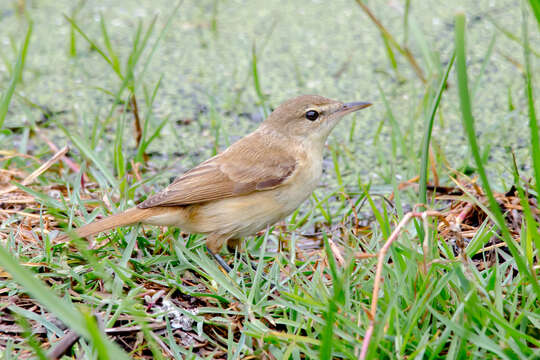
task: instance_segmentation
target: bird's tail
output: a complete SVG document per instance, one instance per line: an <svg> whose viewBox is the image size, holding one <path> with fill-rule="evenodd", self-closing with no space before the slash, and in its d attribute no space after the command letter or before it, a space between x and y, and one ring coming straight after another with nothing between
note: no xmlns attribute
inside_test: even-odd
<svg viewBox="0 0 540 360"><path fill-rule="evenodd" d="M141 222L151 216L155 215L155 209L151 208L145 209L140 209L136 207L133 207L121 213L115 214L94 222L88 224L76 229L75 234L82 239L117 227L129 225ZM64 234L57 238L57 242L69 241L71 237L69 234Z"/></svg>

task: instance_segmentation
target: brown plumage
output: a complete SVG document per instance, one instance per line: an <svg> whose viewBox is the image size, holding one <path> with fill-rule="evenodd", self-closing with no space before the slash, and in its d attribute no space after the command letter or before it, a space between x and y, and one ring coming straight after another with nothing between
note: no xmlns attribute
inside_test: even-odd
<svg viewBox="0 0 540 360"><path fill-rule="evenodd" d="M269 190L277 186L287 179L294 171L296 164L295 158L287 153L287 149L280 144L269 143L265 141L264 134L255 132L233 145L225 151L200 164L179 177L170 185L163 190L144 201L137 207L143 209L158 206L171 206L186 205L248 194L255 191ZM275 155L271 157L267 157L268 152Z"/></svg>
<svg viewBox="0 0 540 360"><path fill-rule="evenodd" d="M229 148L185 173L164 189L133 208L86 225L76 230L78 237L87 237L116 227L139 223L173 226L177 226L187 232L208 234L207 245L212 252L218 252L226 241L236 242L239 238L253 234L280 220L292 212L309 196L316 186L322 172L322 152L327 137L342 116L370 105L366 103L344 103L313 95L305 95L287 101L281 105L252 133L233 144Z"/></svg>

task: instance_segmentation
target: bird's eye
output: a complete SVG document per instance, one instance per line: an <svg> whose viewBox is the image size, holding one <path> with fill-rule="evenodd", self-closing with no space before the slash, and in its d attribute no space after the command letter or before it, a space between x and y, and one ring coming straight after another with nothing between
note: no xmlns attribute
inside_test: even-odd
<svg viewBox="0 0 540 360"><path fill-rule="evenodd" d="M314 121L319 117L319 113L317 111L313 110L308 110L305 114L306 119L311 120L309 121Z"/></svg>

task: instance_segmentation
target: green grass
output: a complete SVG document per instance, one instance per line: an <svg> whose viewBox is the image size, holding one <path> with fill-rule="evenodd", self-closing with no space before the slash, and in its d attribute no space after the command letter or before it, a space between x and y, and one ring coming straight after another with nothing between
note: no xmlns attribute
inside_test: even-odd
<svg viewBox="0 0 540 360"><path fill-rule="evenodd" d="M463 125L465 131L467 135L473 157L477 166L477 170L487 197L492 215L502 234L502 237L509 248L521 273L528 277L531 285L536 293L536 297L540 295L540 286L536 280L535 276L530 272L523 258L523 254L519 252L518 247L505 224L505 220L491 188L481 157L475 133L474 120L472 113L468 87L465 47L465 14L458 14L456 17L456 41L457 63L457 73L460 101L462 113ZM537 152L533 150L533 156Z"/></svg>
<svg viewBox="0 0 540 360"><path fill-rule="evenodd" d="M0 129L2 129L9 107L12 98L17 84L22 81L22 75L24 68L29 45L32 33L33 25L32 21L29 21L26 35L20 47L17 58L14 68L8 87L2 91L2 96L0 99Z"/></svg>
<svg viewBox="0 0 540 360"><path fill-rule="evenodd" d="M463 12L448 17L452 22L446 51L441 51L418 17L414 2L403 1L404 10L396 27L383 16L389 7L364 1L348 3L363 20L362 31L371 31L381 50L373 64L374 82L354 78L354 82L380 96L373 107L357 115L332 136L327 151L323 187L283 223L245 241L242 252L224 254L234 271L225 275L204 249L204 236L184 233L182 229L139 226L118 229L91 241L59 244L54 240L61 231L128 208L167 182L167 177L224 148L258 116L277 106L272 65L278 64L274 44L292 46L294 35L283 37L278 20L262 24L256 41L246 41L244 51L236 53L238 64L217 64L209 70L193 65L196 79L206 71L217 77L224 67L239 87L194 88L194 98L201 97L207 108L191 118L181 106L165 114L162 103L170 82L188 81L151 64L162 60L160 49L179 46L169 40L183 11L190 13L192 4L180 4L158 17L148 15L129 19L131 33L119 37L108 12L90 13L90 3L78 3L62 26L66 35L63 56L70 58L71 70L97 75L92 63L111 79L98 89L90 80L77 85L79 90L98 92L102 107L90 113L82 109L83 98L74 97L67 113L43 122L33 113L40 97L32 92L40 68L32 59L36 33L29 18L40 15L31 6L20 20L27 32L14 35L17 46L0 77L0 125L2 132L1 175L18 188L11 199L2 193L0 209L0 325L12 325L0 341L0 358L45 357L70 328L81 336L64 358L105 359L136 358L198 358L358 359L365 343L367 359L535 359L540 357L539 257L540 239L537 209L530 199L540 193L540 157L535 95L537 91L537 61L530 43L539 38L538 5L522 0L522 18L511 27L497 19L478 63L470 61L472 44L467 42L477 27L467 26ZM401 220L418 202L430 209L448 210L450 202L456 206L471 203L486 216L466 219L475 232L458 245L466 227L447 234L440 219L414 220L405 227L384 260L375 318L370 316L375 277L376 255ZM526 158L516 145L502 159L488 156L498 148L497 139L489 142L484 133L492 131L478 114L484 94L500 94L511 100L505 114L495 114L493 127L518 118L528 120ZM205 55L231 41L226 2L209 1L197 9L193 27L197 41L181 52L200 51ZM51 149L36 134L36 129L55 144L71 144L70 158L85 174L74 172L65 161L55 163L33 183L21 185L23 179L53 155ZM507 84L493 83L490 64L514 66L498 55L499 44L512 44L522 52L513 55L522 66L523 77ZM290 86L304 93L320 65L298 58L291 68ZM428 189L437 173L441 187L462 188L452 199L436 200ZM467 165L485 195L477 196L474 186L452 168ZM516 212L501 207L500 198L514 184ZM461 137L463 159L457 157L443 137ZM136 140L134 104L137 100L141 141ZM344 97L358 96L333 78ZM31 120L17 127L7 127L24 114ZM403 187L399 184L418 175L415 186ZM375 327L368 342L365 338L371 319ZM202 150L193 145L200 138L206 143ZM367 173L358 164L369 158ZM369 110L376 121L366 125ZM517 226L510 221L514 215L522 220ZM361 31L348 23L348 31ZM176 155L169 151L172 138ZM356 50L355 44L338 44ZM491 252L481 250L495 244Z"/></svg>

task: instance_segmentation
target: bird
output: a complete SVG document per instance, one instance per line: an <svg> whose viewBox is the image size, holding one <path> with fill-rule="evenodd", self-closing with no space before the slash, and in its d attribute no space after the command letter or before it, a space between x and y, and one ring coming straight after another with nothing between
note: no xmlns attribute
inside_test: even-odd
<svg viewBox="0 0 540 360"><path fill-rule="evenodd" d="M176 178L171 184L135 206L124 211L84 225L75 230L76 237L85 238L114 228L142 223L151 225L174 226L188 233L206 234L206 249L226 271L231 269L218 254L226 243L228 247L236 247L242 238L253 235L283 219L300 206L312 193L321 179L323 167L323 152L327 138L343 116L370 106L370 102L343 102L316 95L301 95L283 102L252 132L231 145L226 149ZM63 239L70 239L74 235L64 234Z"/></svg>

